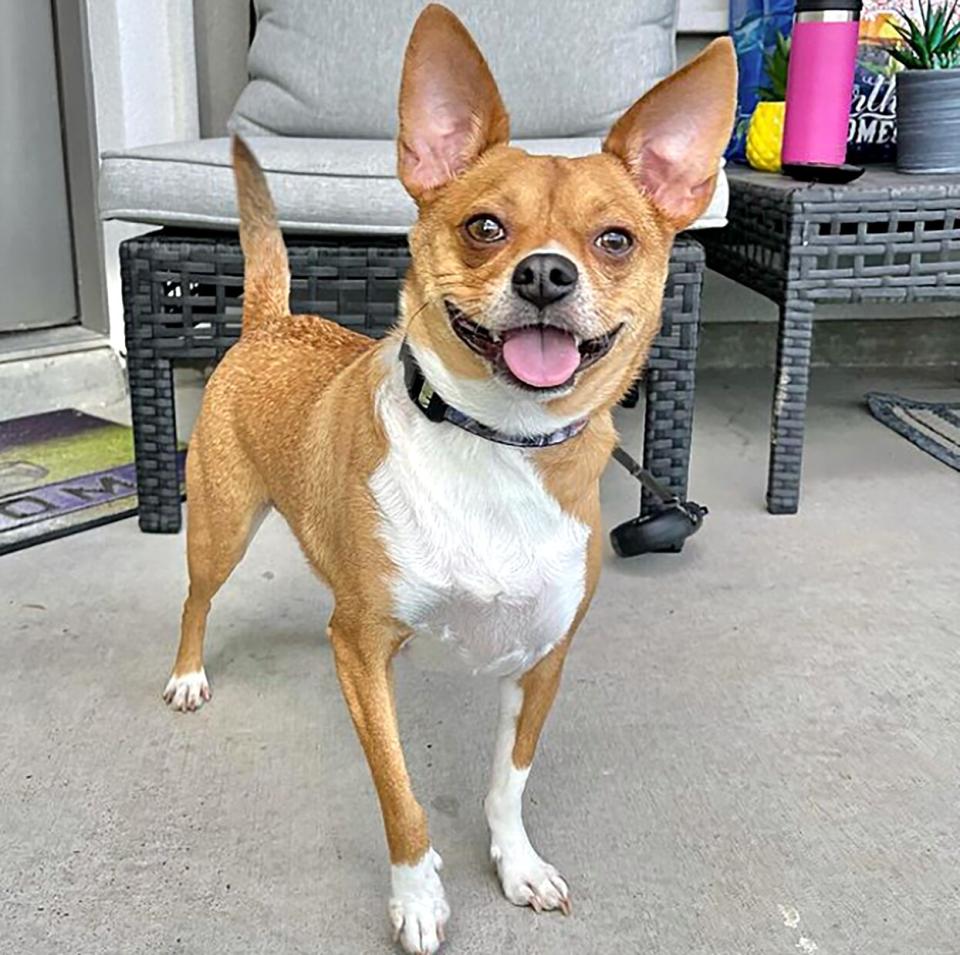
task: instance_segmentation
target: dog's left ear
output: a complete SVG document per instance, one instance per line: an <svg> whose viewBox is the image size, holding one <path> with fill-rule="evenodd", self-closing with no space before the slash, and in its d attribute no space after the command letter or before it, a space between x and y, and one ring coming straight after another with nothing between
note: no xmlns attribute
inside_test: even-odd
<svg viewBox="0 0 960 955"><path fill-rule="evenodd" d="M731 134L736 102L737 69L733 43L728 37L714 41L692 61L654 87L631 107L614 125L603 144L603 151L613 154L623 161L640 188L647 194L678 232L702 215L712 196L721 158Z"/></svg>
<svg viewBox="0 0 960 955"><path fill-rule="evenodd" d="M493 77L480 51L459 19L448 8L432 3L424 9L415 23L405 54L399 102L398 175L411 197L418 200L428 191L443 185L460 173L490 147L509 140L509 119Z"/></svg>

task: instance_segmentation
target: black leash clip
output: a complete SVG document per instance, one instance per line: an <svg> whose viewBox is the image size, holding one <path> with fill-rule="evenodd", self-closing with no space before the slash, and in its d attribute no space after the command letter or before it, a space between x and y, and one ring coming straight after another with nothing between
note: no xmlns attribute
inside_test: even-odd
<svg viewBox="0 0 960 955"><path fill-rule="evenodd" d="M616 527L610 533L611 545L619 557L631 557L646 553L681 552L684 541L698 530L708 512L707 508L692 501L682 501L621 447L616 446L611 456L620 464L663 504L663 509L646 516L639 516Z"/></svg>

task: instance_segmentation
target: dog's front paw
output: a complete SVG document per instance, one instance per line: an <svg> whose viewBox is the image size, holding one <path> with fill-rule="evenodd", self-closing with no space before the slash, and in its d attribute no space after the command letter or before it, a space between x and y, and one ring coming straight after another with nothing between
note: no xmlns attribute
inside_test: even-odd
<svg viewBox="0 0 960 955"><path fill-rule="evenodd" d="M444 940L444 927L450 915L450 910L438 872L442 865L441 857L430 847L419 862L413 866L395 865L391 867L392 893L389 905L390 918L394 928L394 942L399 941L404 951L413 955L431 955L437 951Z"/></svg>
<svg viewBox="0 0 960 955"><path fill-rule="evenodd" d="M491 847L491 857L496 866L505 896L515 905L532 907L536 912L558 909L568 916L572 911L568 886L553 866L546 862L529 846L503 851L494 843Z"/></svg>
<svg viewBox="0 0 960 955"><path fill-rule="evenodd" d="M172 675L166 686L163 695L164 701L178 711L195 711L211 698L211 691L203 667L198 671L189 673Z"/></svg>

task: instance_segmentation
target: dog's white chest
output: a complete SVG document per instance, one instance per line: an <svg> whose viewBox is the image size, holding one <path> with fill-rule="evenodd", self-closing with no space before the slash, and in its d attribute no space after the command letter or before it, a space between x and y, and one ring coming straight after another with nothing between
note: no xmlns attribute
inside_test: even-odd
<svg viewBox="0 0 960 955"><path fill-rule="evenodd" d="M407 399L387 392L381 395L380 412L390 444L387 456L369 482L380 513L380 533L398 573L392 585L395 616L415 632L405 651L427 666L442 665L452 657L476 672L511 673L527 670L567 633L583 595L589 527L566 514L545 487L524 450L502 446L427 420Z"/></svg>

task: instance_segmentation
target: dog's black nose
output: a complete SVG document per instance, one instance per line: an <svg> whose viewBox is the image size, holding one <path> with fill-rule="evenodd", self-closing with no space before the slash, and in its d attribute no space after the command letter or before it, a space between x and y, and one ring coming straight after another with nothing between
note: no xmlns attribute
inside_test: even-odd
<svg viewBox="0 0 960 955"><path fill-rule="evenodd" d="M578 271L574 262L562 255L551 253L534 253L523 259L516 267L512 277L512 284L518 295L538 308L542 308L568 295L575 288L578 278Z"/></svg>

